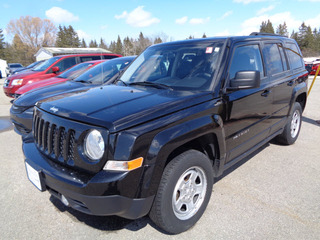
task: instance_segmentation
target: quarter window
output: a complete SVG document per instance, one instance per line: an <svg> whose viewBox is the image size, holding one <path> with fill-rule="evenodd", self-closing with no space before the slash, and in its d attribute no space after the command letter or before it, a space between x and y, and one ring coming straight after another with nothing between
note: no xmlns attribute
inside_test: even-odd
<svg viewBox="0 0 320 240"><path fill-rule="evenodd" d="M286 51L290 61L289 60L291 68L292 69L294 69L298 68L303 67L303 63L302 56L300 54L298 49L296 45L292 43L291 43L287 45Z"/></svg>
<svg viewBox="0 0 320 240"><path fill-rule="evenodd" d="M236 73L240 71L259 71L260 73L260 77L262 78L264 74L263 69L262 60L260 52L259 47L256 43L255 45L249 45L237 47L234 52L233 58L230 66L229 73L229 79L231 79L235 78Z"/></svg>

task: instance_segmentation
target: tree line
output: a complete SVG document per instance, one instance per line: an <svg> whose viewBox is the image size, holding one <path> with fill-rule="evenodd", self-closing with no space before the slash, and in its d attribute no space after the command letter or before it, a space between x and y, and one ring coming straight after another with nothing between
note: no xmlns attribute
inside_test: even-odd
<svg viewBox="0 0 320 240"><path fill-rule="evenodd" d="M320 27L319 29L315 28L312 30L311 25L307 26L303 21L299 28L297 32L293 30L291 34L289 34L287 27L286 22L277 26L276 31L274 29L273 25L270 20L266 21L263 21L260 26L260 32L262 32L276 34L291 38L296 40L301 50L304 57L309 57L320 56Z"/></svg>
<svg viewBox="0 0 320 240"><path fill-rule="evenodd" d="M89 47L92 48L99 47L124 56L133 55L139 55L144 49L153 44L161 43L167 41L168 37L164 34L154 37L147 37L141 31L137 39L131 38L128 36L123 39L118 35L116 40L111 41L108 45L102 38L97 42L94 38L87 43L84 39L80 39L77 33L71 25L67 26L59 25L58 29L49 19L42 19L38 17L23 16L18 19L11 20L6 28L7 34L14 38L11 43L5 41L3 29L0 29L0 58L8 61L6 62L19 62L26 66L35 61L34 54L42 47L60 47L85 48ZM302 51L304 56L320 56L320 29L312 29L303 22L297 32L293 31L290 36L286 23L279 24L274 31L273 23L269 20L261 23L259 32L276 34L292 38L297 41ZM205 32L202 37L207 38ZM195 38L191 35L187 39Z"/></svg>

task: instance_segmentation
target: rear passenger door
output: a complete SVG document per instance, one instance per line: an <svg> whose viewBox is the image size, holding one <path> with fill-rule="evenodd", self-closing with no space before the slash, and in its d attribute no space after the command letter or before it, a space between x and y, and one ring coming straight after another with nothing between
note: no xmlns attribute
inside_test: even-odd
<svg viewBox="0 0 320 240"><path fill-rule="evenodd" d="M226 146L228 154L227 158L229 162L239 157L248 150L265 139L268 136L271 124L270 117L272 113L272 103L273 99L271 87L265 74L261 51L261 47L259 42L253 42L250 44L238 44L231 50L232 52L230 63L227 72L227 82L234 78L237 72L242 71L260 71L261 85L259 88L251 89L246 89L228 92L226 94L226 119L224 124L226 137Z"/></svg>
<svg viewBox="0 0 320 240"><path fill-rule="evenodd" d="M271 42L264 42L263 49L263 54L266 66L266 70L269 80L272 85L273 97L273 106L272 121L271 134L274 133L282 128L286 122L286 117L288 114L290 103L294 85L294 78L290 72L287 58L285 50L282 42L278 41L278 42L273 41Z"/></svg>

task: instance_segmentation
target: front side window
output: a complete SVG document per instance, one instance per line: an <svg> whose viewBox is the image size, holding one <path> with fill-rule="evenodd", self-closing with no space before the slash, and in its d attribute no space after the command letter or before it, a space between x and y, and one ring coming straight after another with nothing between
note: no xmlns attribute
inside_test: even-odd
<svg viewBox="0 0 320 240"><path fill-rule="evenodd" d="M75 57L69 57L71 58L66 58L62 60L56 64L54 65L57 67L59 67L59 72L63 72L65 70L75 65L76 63Z"/></svg>
<svg viewBox="0 0 320 240"><path fill-rule="evenodd" d="M159 45L151 47L144 51L130 66L121 77L121 81L128 85L142 85L143 83L164 85L176 90L207 90L210 88L214 74L217 68L217 63L222 51L223 41L219 40L220 41L212 42L194 43L178 45Z"/></svg>
<svg viewBox="0 0 320 240"><path fill-rule="evenodd" d="M261 54L259 49L259 45L255 44L254 45L250 45L240 46L235 49L229 70L229 79L231 79L235 78L237 72L242 71L260 71L260 75L261 79L264 75Z"/></svg>

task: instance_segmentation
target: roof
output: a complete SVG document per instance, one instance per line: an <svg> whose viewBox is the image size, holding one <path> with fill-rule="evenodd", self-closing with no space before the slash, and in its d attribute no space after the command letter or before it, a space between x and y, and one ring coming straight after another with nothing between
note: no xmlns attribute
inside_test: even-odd
<svg viewBox="0 0 320 240"><path fill-rule="evenodd" d="M38 50L38 51L34 56L38 57L37 56L43 51L49 54L56 55L74 54L78 54L95 53L111 53L111 52L105 49L101 48L66 48L48 47L43 47Z"/></svg>

